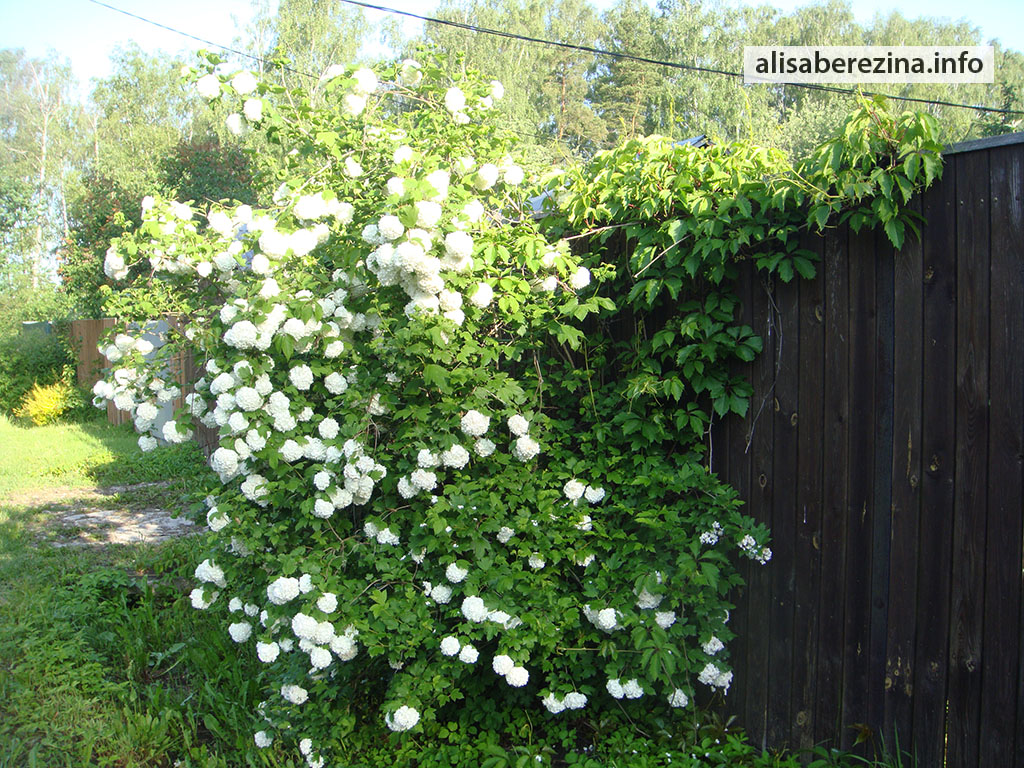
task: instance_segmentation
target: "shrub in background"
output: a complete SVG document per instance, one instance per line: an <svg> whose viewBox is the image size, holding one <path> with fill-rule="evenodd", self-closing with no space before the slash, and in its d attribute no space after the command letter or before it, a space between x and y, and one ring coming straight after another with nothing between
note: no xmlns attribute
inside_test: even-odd
<svg viewBox="0 0 1024 768"><path fill-rule="evenodd" d="M74 406L74 387L62 379L52 384L44 386L34 384L15 411L16 416L30 420L34 424L39 426L55 422L71 410Z"/></svg>
<svg viewBox="0 0 1024 768"><path fill-rule="evenodd" d="M30 329L0 339L0 410L10 413L20 406L27 393L36 385L47 387L63 380L70 381L68 373L75 360L67 340L59 333L50 333L37 329Z"/></svg>

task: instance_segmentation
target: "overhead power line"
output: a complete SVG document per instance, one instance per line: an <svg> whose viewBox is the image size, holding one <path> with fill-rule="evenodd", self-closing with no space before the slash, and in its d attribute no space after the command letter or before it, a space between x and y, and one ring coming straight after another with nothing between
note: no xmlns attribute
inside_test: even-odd
<svg viewBox="0 0 1024 768"><path fill-rule="evenodd" d="M464 22L427 16L356 0L338 0L347 4L381 12L413 18L426 22L452 27L472 32L603 56L675 69L742 79L743 74L739 72L663 60L622 52L608 51L594 47L533 37L510 32L482 27ZM893 100L1003 114L1024 115L1024 111L930 99L873 92L809 83L791 83L787 85L806 89L848 95L863 93L870 96L882 96ZM92 3L159 28L263 64L266 59L195 35L114 6L100 0L87 0ZM286 71L316 79L316 75L287 67L283 67Z"/></svg>
<svg viewBox="0 0 1024 768"><path fill-rule="evenodd" d="M742 79L744 75L740 72L668 61L627 53L604 50L595 47L539 38L506 31L482 27L464 22L421 15L357 0L338 0L350 5L413 18L427 22L509 39L589 53L596 55L683 70ZM895 100L999 113L1024 115L1024 111L905 96L898 96L884 93L863 91L864 95L878 95ZM790 85L807 89L853 95L861 93L855 89L808 83L790 83Z"/></svg>
<svg viewBox="0 0 1024 768"><path fill-rule="evenodd" d="M99 0L87 0L90 2L121 14L138 20L151 25L210 46L245 57L262 62L261 58L251 54L202 38L192 34L144 17L126 10L113 6Z"/></svg>

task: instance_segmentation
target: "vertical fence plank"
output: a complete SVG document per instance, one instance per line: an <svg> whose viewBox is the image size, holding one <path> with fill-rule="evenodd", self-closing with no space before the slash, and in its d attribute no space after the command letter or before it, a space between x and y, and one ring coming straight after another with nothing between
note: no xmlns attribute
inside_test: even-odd
<svg viewBox="0 0 1024 768"><path fill-rule="evenodd" d="M761 641L757 638L751 638L748 628L748 618L750 587L750 562L742 559L739 563L739 571L746 585L739 595L730 620L730 627L737 635L730 644L730 658L733 666L734 680L727 696L727 708L730 713L736 715L743 726L749 728L748 723L753 722L746 709L750 669L749 658L751 645ZM728 474L723 476L739 493L745 503L750 497L750 461L746 438L750 419L760 403L756 392L751 398L746 419L741 420L733 416L726 420L728 427ZM741 302L739 321L753 327L752 285L757 280L753 264L748 262L740 265L735 291ZM750 365L736 365L735 372L746 377L750 377Z"/></svg>
<svg viewBox="0 0 1024 768"><path fill-rule="evenodd" d="M868 716L866 722L875 730L884 722L884 690L889 591L892 496L891 472L893 451L894 279L895 252L884 231L876 230L873 234L875 257L875 292L874 409L874 490L872 502L871 541L870 624L868 671Z"/></svg>
<svg viewBox="0 0 1024 768"><path fill-rule="evenodd" d="M848 227L842 226L826 235L823 268L825 357L824 361L823 502L821 533L820 596L820 624L816 667L817 689L814 741L837 738L841 724L843 673L843 638L845 622L846 520L849 501L849 479L846 469L848 464L850 421L849 380L850 303L848 261Z"/></svg>
<svg viewBox="0 0 1024 768"><path fill-rule="evenodd" d="M793 556L797 569L793 592L793 633L791 645L793 651L791 725L790 743L794 749L807 750L815 744L815 703L818 692L815 675L818 648L823 477L822 439L825 433L824 410L824 262L822 258L815 280L800 282L800 310L798 436L796 513ZM821 255L824 245L824 237L807 236L802 246Z"/></svg>
<svg viewBox="0 0 1024 768"><path fill-rule="evenodd" d="M849 260L850 321L849 340L849 398L850 420L857 427L849 431L848 479L849 485L849 504L846 510L846 558L843 699L841 745L851 747L857 735L853 727L868 722L869 655L871 608L872 533L875 514L874 503L875 361L875 256L873 238L850 235Z"/></svg>
<svg viewBox="0 0 1024 768"><path fill-rule="evenodd" d="M108 331L116 325L116 320L109 318L85 319L72 321L71 328L77 355L76 376L80 386L89 389L101 378L108 364L106 359L98 348L98 344ZM107 421L112 424L120 424L130 420L130 415L118 410L110 400L106 404Z"/></svg>
<svg viewBox="0 0 1024 768"><path fill-rule="evenodd" d="M750 446L750 496L748 502L748 512L756 520L772 525L772 495L774 490L772 460L773 432L773 391L776 377L777 323L771 297L772 289L756 274L753 278L751 297L754 330L764 341L763 353L753 363L752 380L755 393L750 412L748 438ZM755 741L766 745L767 726L768 686L771 586L769 569L750 566L749 573L750 594L758 596L748 602L747 631L752 638L761 638L762 642L748 645L748 673L746 710L751 720L745 724Z"/></svg>
<svg viewBox="0 0 1024 768"><path fill-rule="evenodd" d="M920 629L915 640L915 653L913 718L914 750L922 766L943 766L945 746L948 664L949 610L950 606L953 504L955 473L955 344L957 316L956 231L956 167L948 163L942 182L921 196L925 222L922 238L924 344L922 350L922 459L925 470L921 479L921 512L919 534L918 596L915 622Z"/></svg>
<svg viewBox="0 0 1024 768"><path fill-rule="evenodd" d="M770 405L773 421L772 460L773 485L772 502L773 557L770 572L772 598L770 606L770 640L768 682L768 742L773 745L785 745L789 740L792 723L790 711L793 661L796 654L793 645L793 596L797 565L795 560L797 459L797 427L798 419L800 326L798 283L777 283L775 291L777 377Z"/></svg>
<svg viewBox="0 0 1024 768"><path fill-rule="evenodd" d="M957 181L957 371L956 474L953 567L952 630L950 651L948 764L972 768L978 764L978 740L981 679L980 661L984 596L988 427L988 350L989 246L988 191L989 173L988 152L956 155Z"/></svg>
<svg viewBox="0 0 1024 768"><path fill-rule="evenodd" d="M1017 690L1020 637L1018 633L1021 600L1022 474L1022 453L1024 449L1024 357L1021 353L1024 330L1024 260L1016 250L1024 239L1024 154L1014 148L992 149L990 166L991 250L990 344L988 498L987 538L985 544L985 587L979 749L979 765L997 765L1015 753L1017 734Z"/></svg>
<svg viewBox="0 0 1024 768"><path fill-rule="evenodd" d="M884 733L890 744L897 740L902 747L910 747L912 739L912 719L914 656L916 629L917 582L921 471L921 432L923 313L923 250L920 238L911 238L894 258L894 331L892 460L889 473L892 492L888 624L887 628L884 691L885 700ZM915 211L921 213L921 200L914 200Z"/></svg>

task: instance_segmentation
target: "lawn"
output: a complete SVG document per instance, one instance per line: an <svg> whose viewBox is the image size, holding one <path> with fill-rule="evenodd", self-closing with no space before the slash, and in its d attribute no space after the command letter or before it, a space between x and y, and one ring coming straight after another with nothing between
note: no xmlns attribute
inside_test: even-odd
<svg viewBox="0 0 1024 768"><path fill-rule="evenodd" d="M98 422L27 428L0 417L0 768L19 766L187 766L284 765L271 750L256 754L251 745L252 717L258 692L256 662L232 643L216 617L194 611L188 597L195 563L203 558L203 535L152 545L55 547L52 529L61 510L88 502L97 485L118 485L102 502L128 509L160 503L182 508L185 486L201 487L207 472L199 452L191 444L142 455L130 430Z"/></svg>
<svg viewBox="0 0 1024 768"><path fill-rule="evenodd" d="M194 475L202 461L198 448L191 443L143 454L136 445L137 435L127 426L112 426L101 420L78 423L65 423L42 426L28 426L15 422L0 413L0 500L26 492L58 487L77 488L99 485L118 485L157 481Z"/></svg>

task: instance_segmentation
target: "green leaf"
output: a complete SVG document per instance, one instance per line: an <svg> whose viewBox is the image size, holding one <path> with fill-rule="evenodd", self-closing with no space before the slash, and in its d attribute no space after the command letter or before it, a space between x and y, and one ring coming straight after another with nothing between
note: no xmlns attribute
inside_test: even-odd
<svg viewBox="0 0 1024 768"><path fill-rule="evenodd" d="M448 372L441 366L434 364L428 364L424 366L423 377L425 382L434 386L439 389L445 389L448 379Z"/></svg>

